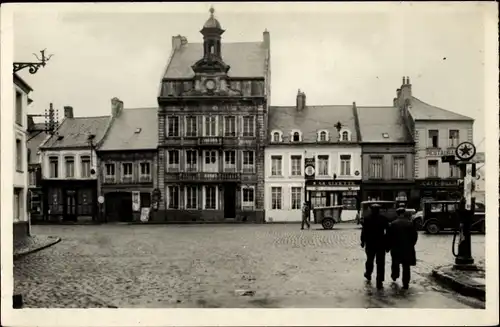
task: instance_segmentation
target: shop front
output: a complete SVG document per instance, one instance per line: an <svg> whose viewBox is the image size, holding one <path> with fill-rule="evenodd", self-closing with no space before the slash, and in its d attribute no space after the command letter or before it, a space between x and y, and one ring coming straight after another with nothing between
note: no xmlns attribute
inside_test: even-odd
<svg viewBox="0 0 500 327"><path fill-rule="evenodd" d="M462 187L459 183L459 179L426 179L422 180L416 180L416 189L419 195L420 201L420 205L423 201L442 200L448 200L459 199L462 193Z"/></svg>
<svg viewBox="0 0 500 327"><path fill-rule="evenodd" d="M404 203L408 207L412 207L413 198L417 198L420 196L414 192L415 185L412 182L398 183L382 181L378 182L364 181L362 185L362 201L396 201L400 203Z"/></svg>
<svg viewBox="0 0 500 327"><path fill-rule="evenodd" d="M63 180L58 181L52 180L45 180L42 187L44 197L42 206L44 214L44 220L58 222L88 222L95 221L97 217L97 182L94 180L77 180L79 181Z"/></svg>
<svg viewBox="0 0 500 327"><path fill-rule="evenodd" d="M344 208L342 212L341 220L344 221L354 220L358 211L360 202L360 181L346 180L310 180L306 182L306 199L311 202L312 208L342 205Z"/></svg>

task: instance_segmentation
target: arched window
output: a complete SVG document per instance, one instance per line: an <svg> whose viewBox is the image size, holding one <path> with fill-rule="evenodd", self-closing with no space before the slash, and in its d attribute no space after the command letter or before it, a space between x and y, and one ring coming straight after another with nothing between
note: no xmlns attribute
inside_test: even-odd
<svg viewBox="0 0 500 327"><path fill-rule="evenodd" d="M299 142L300 140L300 133L296 131L297 132L293 132L293 134L292 138L293 142Z"/></svg>
<svg viewBox="0 0 500 327"><path fill-rule="evenodd" d="M274 143L282 142L282 132L278 130L274 130L272 131L271 132L271 142Z"/></svg>
<svg viewBox="0 0 500 327"><path fill-rule="evenodd" d="M320 131L318 134L318 141L323 142L329 141L328 140L328 135L326 131Z"/></svg>
<svg viewBox="0 0 500 327"><path fill-rule="evenodd" d="M347 131L343 131L341 135L341 140L344 141L349 141L349 132Z"/></svg>

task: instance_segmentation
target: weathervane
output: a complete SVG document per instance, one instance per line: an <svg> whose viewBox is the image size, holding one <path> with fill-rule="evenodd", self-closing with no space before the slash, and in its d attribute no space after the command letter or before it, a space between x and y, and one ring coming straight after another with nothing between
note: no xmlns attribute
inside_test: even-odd
<svg viewBox="0 0 500 327"><path fill-rule="evenodd" d="M34 63L32 62L15 62L13 63L13 67L14 73L23 69L29 67L29 71L31 74L35 74L38 70L40 67L44 67L49 60L53 55L52 54L47 57L46 58L45 53L46 49L40 51L42 57L40 59L34 52L33 54L39 62Z"/></svg>

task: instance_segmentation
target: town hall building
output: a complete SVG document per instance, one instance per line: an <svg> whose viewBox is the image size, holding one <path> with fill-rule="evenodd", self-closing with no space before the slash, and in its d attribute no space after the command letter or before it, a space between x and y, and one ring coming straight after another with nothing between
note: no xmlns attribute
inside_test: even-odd
<svg viewBox="0 0 500 327"><path fill-rule="evenodd" d="M265 31L261 42L226 43L221 40L224 32L211 7L209 17L202 29L203 43L189 43L185 37L179 35L172 38L172 53L162 80L158 100L158 184L161 194L159 213L163 213L166 221L173 222L193 221L244 222L262 222L264 218L264 147L267 134L266 127L270 88L270 33Z"/></svg>

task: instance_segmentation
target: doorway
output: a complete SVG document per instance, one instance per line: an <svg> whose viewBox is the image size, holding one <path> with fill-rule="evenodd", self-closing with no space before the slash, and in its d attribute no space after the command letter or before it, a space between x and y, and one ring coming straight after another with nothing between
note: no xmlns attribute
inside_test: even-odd
<svg viewBox="0 0 500 327"><path fill-rule="evenodd" d="M236 216L236 184L234 183L226 183L224 186L224 218L235 218Z"/></svg>
<svg viewBox="0 0 500 327"><path fill-rule="evenodd" d="M67 221L77 221L77 201L76 190L66 190L65 195L65 208L66 206L65 219Z"/></svg>
<svg viewBox="0 0 500 327"><path fill-rule="evenodd" d="M112 192L105 195L105 213L107 222L127 222L133 220L132 209L132 197L131 192Z"/></svg>

